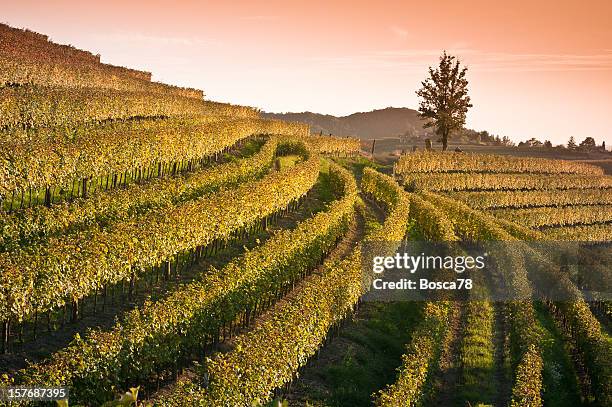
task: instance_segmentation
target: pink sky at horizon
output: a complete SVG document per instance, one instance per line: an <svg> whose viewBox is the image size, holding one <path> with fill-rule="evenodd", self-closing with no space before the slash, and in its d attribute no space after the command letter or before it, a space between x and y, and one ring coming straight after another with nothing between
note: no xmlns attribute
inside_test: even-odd
<svg viewBox="0 0 612 407"><path fill-rule="evenodd" d="M589 136L612 145L612 134L607 123L612 114L612 4L601 0L565 1L516 1L503 4L480 0L415 2L403 1L241 1L224 2L194 1L109 1L97 3L62 0L46 1L23 0L18 2L0 0L0 21L46 34L55 42L66 43L101 55L103 62L151 71L155 80L203 89L209 99L256 106L268 112L309 111L339 115L391 106L417 108L418 102L415 92L426 75L428 66L435 65L442 50L456 55L469 67L470 93L474 107L468 113L467 127L484 130L519 141L533 137L564 144L571 135L579 141Z"/></svg>

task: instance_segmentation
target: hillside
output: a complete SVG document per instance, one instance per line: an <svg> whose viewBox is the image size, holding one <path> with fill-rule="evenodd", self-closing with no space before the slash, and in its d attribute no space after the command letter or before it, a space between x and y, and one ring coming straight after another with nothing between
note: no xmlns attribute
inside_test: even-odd
<svg viewBox="0 0 612 407"><path fill-rule="evenodd" d="M405 134L407 131L411 132L424 133L425 131L422 127L422 121L418 116L418 112L414 109L389 107L384 109L374 110L370 112L359 112L347 116L339 117L309 112L297 113L263 113L263 117L273 118L293 122L301 122L309 124L313 133L323 132L324 134L345 135L357 136L361 139L369 139L391 137Z"/></svg>
<svg viewBox="0 0 612 407"><path fill-rule="evenodd" d="M47 35L28 30L13 27L0 23L0 87L9 84L13 86L28 84L77 88L88 88L109 89L123 91L145 91L168 95L174 95L191 98L201 99L205 96L202 90L174 86L152 81L150 72L102 63L99 55L67 45L52 42Z"/></svg>
<svg viewBox="0 0 612 407"><path fill-rule="evenodd" d="M610 277L610 243L612 239L612 180L586 156L583 162L477 153L411 150L426 135L414 110L391 108L339 118L309 113L261 116L256 108L204 100L201 91L152 82L147 72L101 64L99 56L48 41L47 35L0 26L0 387L17 386L12 400L0 405L38 406L41 387L46 397L69 405L94 406L167 406L332 405L342 407L450 406L471 405L562 407L612 405ZM296 120L312 123L313 130L365 138L313 136L309 126ZM404 150L385 154L396 163L384 166L377 156L400 144ZM371 155L359 149L372 144Z"/></svg>

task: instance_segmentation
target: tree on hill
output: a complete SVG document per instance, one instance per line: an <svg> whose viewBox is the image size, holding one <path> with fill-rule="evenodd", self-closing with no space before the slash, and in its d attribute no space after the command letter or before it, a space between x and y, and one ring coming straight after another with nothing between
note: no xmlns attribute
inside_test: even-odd
<svg viewBox="0 0 612 407"><path fill-rule="evenodd" d="M587 151L591 151L595 149L596 145L595 141L593 137L586 137L580 144L580 149Z"/></svg>
<svg viewBox="0 0 612 407"><path fill-rule="evenodd" d="M576 149L577 147L575 140L573 136L570 136L570 137L567 144L567 148L571 150Z"/></svg>
<svg viewBox="0 0 612 407"><path fill-rule="evenodd" d="M466 77L467 67L460 68L460 62L456 57L449 55L444 51L437 69L429 68L429 77L422 84L422 88L415 93L422 99L419 106L420 116L428 120L424 127L434 127L436 133L440 138L444 151L448 146L448 140L452 133L463 128L468 110L472 106L467 88L468 84Z"/></svg>
<svg viewBox="0 0 612 407"><path fill-rule="evenodd" d="M527 140L524 142L520 142L518 146L521 147L542 147L543 145L543 143L535 138L535 137L530 138L532 139Z"/></svg>
<svg viewBox="0 0 612 407"><path fill-rule="evenodd" d="M552 148L553 146L551 141L547 140L544 143L544 147L547 148Z"/></svg>

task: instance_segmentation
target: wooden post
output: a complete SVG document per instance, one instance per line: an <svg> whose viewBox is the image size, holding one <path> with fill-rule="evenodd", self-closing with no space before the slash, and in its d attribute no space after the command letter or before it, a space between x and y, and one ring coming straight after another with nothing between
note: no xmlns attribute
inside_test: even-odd
<svg viewBox="0 0 612 407"><path fill-rule="evenodd" d="M171 261L167 261L164 275L164 278L167 282L170 278L171 272Z"/></svg>
<svg viewBox="0 0 612 407"><path fill-rule="evenodd" d="M13 208L13 204L15 199L15 191L13 191L11 200L9 210L9 212L11 212Z"/></svg>
<svg viewBox="0 0 612 407"><path fill-rule="evenodd" d="M38 322L38 312L36 309L34 316L33 333L33 338L35 339L37 338Z"/></svg>
<svg viewBox="0 0 612 407"><path fill-rule="evenodd" d="M180 266L180 253L177 253L175 259L175 280L177 281L179 280Z"/></svg>
<svg viewBox="0 0 612 407"><path fill-rule="evenodd" d="M72 303L72 309L71 322L77 322L79 317L79 301L77 300L73 300Z"/></svg>
<svg viewBox="0 0 612 407"><path fill-rule="evenodd" d="M8 319L3 321L2 338L2 353L5 354L9 353L10 325L10 319L9 321Z"/></svg>
<svg viewBox="0 0 612 407"><path fill-rule="evenodd" d="M96 288L94 291L94 296L93 311L93 315L97 314L96 313L97 305L98 289Z"/></svg>
<svg viewBox="0 0 612 407"><path fill-rule="evenodd" d="M130 278L128 295L129 301L132 301L133 300L135 285L135 273L132 271Z"/></svg>
<svg viewBox="0 0 612 407"><path fill-rule="evenodd" d="M50 207L52 202L52 197L51 190L49 186L47 186L45 192L45 200L44 204L46 207Z"/></svg>

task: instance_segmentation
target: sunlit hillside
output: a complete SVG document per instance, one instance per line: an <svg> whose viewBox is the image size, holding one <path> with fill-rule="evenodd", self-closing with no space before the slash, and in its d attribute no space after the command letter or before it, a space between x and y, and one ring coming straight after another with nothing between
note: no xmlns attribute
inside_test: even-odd
<svg viewBox="0 0 612 407"><path fill-rule="evenodd" d="M416 151L404 154L391 166L375 160L353 137L320 135L307 124L263 118L257 108L209 101L204 92L151 81L151 73L101 63L98 55L49 41L45 35L0 24L0 299L2 384L7 386L68 388L64 405L255 406L275 405L330 406L479 406L608 406L612 404L610 317L610 243L612 239L612 178L599 167L580 162L459 152ZM370 257L392 257L416 241L447 255L462 256L487 248L492 264L465 288L407 301L369 299L380 276L372 271ZM502 284L509 294L504 301L491 296ZM38 405L43 402L14 398L10 405ZM439 276L455 280L455 274L442 270ZM559 258L581 259L580 267Z"/></svg>

